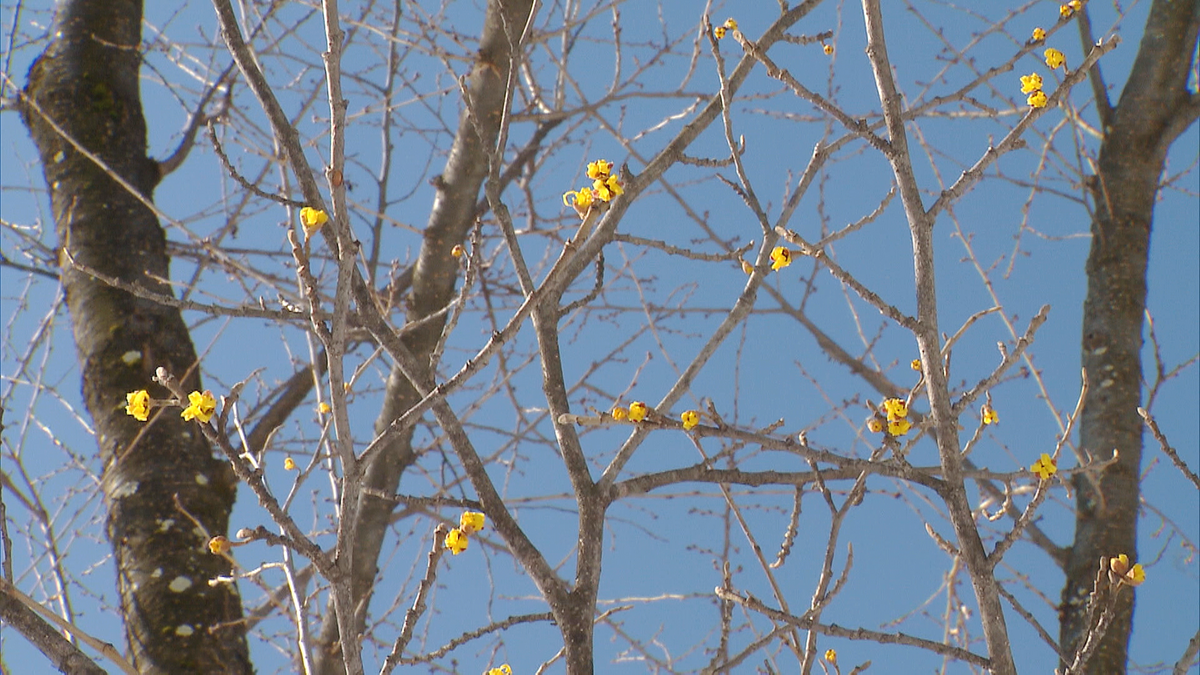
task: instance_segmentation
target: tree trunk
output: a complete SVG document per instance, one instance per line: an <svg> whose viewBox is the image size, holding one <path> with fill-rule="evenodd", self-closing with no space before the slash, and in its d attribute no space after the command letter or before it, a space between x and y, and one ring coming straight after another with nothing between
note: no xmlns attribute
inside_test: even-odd
<svg viewBox="0 0 1200 675"><path fill-rule="evenodd" d="M126 392L149 388L152 398L168 398L166 391L151 386L152 374L161 365L177 376L189 390L200 389L196 354L180 312L112 287L80 269L85 267L168 296L171 287L155 279L169 279L165 234L147 203L160 177L159 165L146 155L146 126L139 93L141 3L137 0L74 0L60 4L52 41L31 68L21 112L41 156L60 243L61 274L82 369L84 401L94 422L104 468L102 485L130 656L141 673L251 673L239 595L233 584L208 585L209 579L230 573L228 562L207 552L207 536L226 533L237 482L227 464L216 459L194 422L183 422L177 409L161 409L145 424L125 414ZM115 174L136 190L140 198L113 178ZM96 156L103 166L81 153L76 144ZM183 511L203 525L203 533Z"/></svg>
<svg viewBox="0 0 1200 675"><path fill-rule="evenodd" d="M477 57L467 81L474 121L464 108L444 172L435 181L437 190L413 276L411 293L407 300L407 321L420 321L444 308L452 298L460 267L450 253L454 245L462 243L475 221L477 199L489 169L488 152L494 148L507 101L506 92L510 69L510 30L513 43L517 42L531 10L533 0L513 0L501 3L488 1ZM377 562L395 503L364 494L361 499L353 561L352 591L355 604L368 603L378 569ZM395 493L404 470L417 460L410 427L391 441L364 470L364 486L386 494ZM401 371L394 367L388 378L385 401L375 426L378 434L422 399ZM316 673L333 675L343 672L337 625L330 610L320 633ZM404 342L414 356L426 363L445 325L444 316L430 321L405 336ZM365 624L366 612L358 613L360 631Z"/></svg>
<svg viewBox="0 0 1200 675"><path fill-rule="evenodd" d="M1098 173L1090 183L1094 206L1091 245L1086 267L1088 282L1083 321L1082 360L1090 384L1080 425L1080 446L1098 460L1110 459L1115 448L1120 459L1098 476L1098 492L1085 475L1073 478L1077 499L1075 542L1071 548L1061 610L1060 639L1065 654L1072 655L1088 632L1087 605L1100 558L1124 553L1136 560L1136 533L1139 505L1142 423L1136 409L1141 403L1143 324L1146 299L1146 275L1153 208L1170 143L1197 117L1197 95L1189 95L1186 84L1200 21L1200 0L1155 0L1133 69L1115 110L1102 100L1098 106L1106 134L1099 150ZM1133 608L1133 591L1126 587L1119 592L1115 618L1084 670L1089 673L1125 673Z"/></svg>

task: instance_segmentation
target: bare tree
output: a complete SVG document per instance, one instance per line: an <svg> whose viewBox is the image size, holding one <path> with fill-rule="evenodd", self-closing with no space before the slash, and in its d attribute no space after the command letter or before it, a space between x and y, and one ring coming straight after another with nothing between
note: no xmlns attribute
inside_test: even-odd
<svg viewBox="0 0 1200 675"><path fill-rule="evenodd" d="M2 616L68 673L89 653L139 672L240 672L360 673L416 666L455 672L559 670L585 674L627 661L657 672L864 671L872 661L1004 673L1050 665L1064 673L1124 670L1135 586L1160 576L1134 538L1138 510L1191 552L1197 533L1180 506L1139 499L1140 427L1149 424L1171 464L1151 474L1199 489L1193 461L1166 440L1188 420L1151 415L1156 395L1195 375L1195 353L1162 361L1143 402L1138 361L1146 292L1148 233L1155 200L1193 214L1195 167L1164 174L1174 139L1193 126L1197 3L1154 2L1129 83L1114 109L1099 69L1127 48L1113 30L1092 31L1093 16L1124 26L1123 11L1072 4L982 11L866 0L853 9L814 0L717 19L692 7L489 0L483 8L418 3L213 3L143 23L138 2L63 4L42 47L15 6L8 53L42 49L21 92L5 66L5 94L33 132L57 235L5 203L5 409L3 492L5 557ZM1039 283L1064 272L1039 258L1077 250L1072 231L1045 231L1044 214L1094 215L1082 377L1059 353L1079 332L1058 315L1069 290ZM103 588L82 571L99 556L64 535L62 513L79 513L93 491L102 490L127 650L104 645L114 630L89 618L106 609ZM182 126L165 161L148 159L138 75L179 104ZM82 368L48 357L59 322L8 290L16 279L37 293L62 284ZM81 373L90 424L38 399ZM39 433L53 439L68 469L49 469L34 453ZM1058 609L1048 598L1067 572L1060 638L1048 633ZM1124 331L1107 351L1089 340L1095 322ZM1200 636L1162 656L1186 672ZM1081 504L1076 544L1063 546L1071 499ZM1106 360L1126 376L1115 399ZM82 485L56 495L55 471ZM195 15L200 39L182 37ZM1123 429L1119 442L1095 425Z"/></svg>

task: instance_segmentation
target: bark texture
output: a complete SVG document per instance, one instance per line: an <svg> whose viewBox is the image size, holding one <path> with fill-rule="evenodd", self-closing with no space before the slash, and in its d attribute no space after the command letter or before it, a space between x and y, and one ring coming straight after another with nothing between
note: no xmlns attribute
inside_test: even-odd
<svg viewBox="0 0 1200 675"><path fill-rule="evenodd" d="M452 298L460 266L450 254L452 247L463 242L474 223L477 199L489 169L488 153L494 148L504 112L511 60L510 41L517 42L532 7L532 0L494 1L488 2L478 53L467 81L470 115L465 104L444 171L434 182L437 190L413 276L406 308L409 323L419 321L443 309ZM356 606L368 607L378 569L377 560L392 517L394 503L363 494L353 555L352 593ZM397 436L364 470L364 485L385 494L395 493L404 470L416 462L417 454L412 444L412 427ZM400 370L394 367L388 379L385 401L374 428L380 433L422 398ZM323 675L343 673L337 623L330 617L322 627L317 652L317 672ZM445 324L442 316L405 335L404 342L412 354L426 364ZM357 613L360 631L365 624L366 611Z"/></svg>
<svg viewBox="0 0 1200 675"><path fill-rule="evenodd" d="M107 511L107 533L114 551L122 610L131 660L142 673L250 673L251 669L236 586L224 584L210 587L207 580L230 572L227 561L206 551L207 536L226 533L237 484L228 466L216 459L194 422L183 422L177 409L162 409L145 424L125 414L125 393L147 388L153 398L167 398L167 392L150 384L156 367L165 366L190 389L200 389L196 354L180 312L128 294L90 276L60 253L61 273L82 371L84 400L94 423L104 469L102 485ZM120 176L148 202L160 177L159 165L147 156L146 127L139 94L141 4L138 0L74 0L60 4L52 41L31 68L21 112L41 156L61 249L81 265L165 295L173 293L168 285L154 280L170 278L165 233L152 210L112 176ZM176 501L208 531L202 533L177 506ZM76 149L76 144L98 157L103 167Z"/></svg>
<svg viewBox="0 0 1200 675"><path fill-rule="evenodd" d="M1115 109L1104 100L1098 105L1105 133L1099 153L1098 172L1090 184L1094 206L1091 246L1086 266L1088 285L1083 317L1082 362L1091 383L1080 423L1081 448L1101 460L1111 458L1115 448L1120 459L1098 477L1099 490L1083 475L1072 480L1077 494L1076 534L1067 565L1061 610L1060 643L1068 656L1074 652L1091 627L1087 623L1087 605L1100 557L1125 553L1135 560L1143 425L1136 409L1141 403L1143 329L1146 298L1146 276L1153 209L1168 149L1177 136L1195 120L1200 100L1187 89L1188 72L1195 54L1200 5L1198 0L1157 0L1153 3L1130 77ZM1133 610L1133 593L1128 587L1119 593L1114 621L1084 670L1089 673L1125 673Z"/></svg>

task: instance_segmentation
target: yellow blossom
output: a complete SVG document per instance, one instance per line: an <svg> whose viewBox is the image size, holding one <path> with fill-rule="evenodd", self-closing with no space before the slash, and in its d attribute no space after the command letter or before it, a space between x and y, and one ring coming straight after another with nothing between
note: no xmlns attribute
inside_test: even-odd
<svg viewBox="0 0 1200 675"><path fill-rule="evenodd" d="M1057 473L1056 460L1048 454L1042 453L1038 460L1029 469L1042 480L1048 480Z"/></svg>
<svg viewBox="0 0 1200 675"><path fill-rule="evenodd" d="M716 39L721 39L725 36L726 32L726 28L723 26L718 26L713 29Z"/></svg>
<svg viewBox="0 0 1200 675"><path fill-rule="evenodd" d="M629 417L629 410L622 406L616 405L611 409L610 414L613 419L617 421L622 421Z"/></svg>
<svg viewBox="0 0 1200 675"><path fill-rule="evenodd" d="M1071 0L1067 3L1073 11L1078 11L1082 10L1083 4L1083 0Z"/></svg>
<svg viewBox="0 0 1200 675"><path fill-rule="evenodd" d="M884 430L884 422L875 416L869 420L867 425L869 430L874 433L878 433Z"/></svg>
<svg viewBox="0 0 1200 675"><path fill-rule="evenodd" d="M777 271L791 264L792 252L787 248L780 246L776 246L771 252L770 257L772 264L772 270Z"/></svg>
<svg viewBox="0 0 1200 675"><path fill-rule="evenodd" d="M1119 576L1121 582L1135 587L1142 584L1145 580L1145 572L1143 567L1140 563L1130 566L1128 556L1124 553L1110 559L1109 564L1112 571Z"/></svg>
<svg viewBox="0 0 1200 675"><path fill-rule="evenodd" d="M753 266L744 259L740 259L741 268L745 274L750 275L752 274L754 270Z"/></svg>
<svg viewBox="0 0 1200 675"><path fill-rule="evenodd" d="M893 436L902 436L908 433L911 427L911 424L907 419L902 418L894 420L889 420L888 425L888 433Z"/></svg>
<svg viewBox="0 0 1200 675"><path fill-rule="evenodd" d="M452 248L451 253L452 257L457 258L461 258L465 253L465 248L461 245L457 244Z"/></svg>
<svg viewBox="0 0 1200 675"><path fill-rule="evenodd" d="M985 404L982 408L982 420L985 425L989 425L998 423L998 414L990 404Z"/></svg>
<svg viewBox="0 0 1200 675"><path fill-rule="evenodd" d="M606 202L610 201L617 196L623 194L624 190L616 176L609 176L605 178L598 178L594 180L592 190L593 195L600 200Z"/></svg>
<svg viewBox="0 0 1200 675"><path fill-rule="evenodd" d="M643 421L646 417L648 413L648 407L644 402L638 401L633 401L629 407L629 417L630 421L637 422Z"/></svg>
<svg viewBox="0 0 1200 675"><path fill-rule="evenodd" d="M728 18L724 23L724 27L730 30L738 30L738 24L736 20L732 18Z"/></svg>
<svg viewBox="0 0 1200 675"><path fill-rule="evenodd" d="M1053 48L1049 48L1044 51L1045 64L1052 70L1064 65L1065 61L1065 55L1060 51Z"/></svg>
<svg viewBox="0 0 1200 675"><path fill-rule="evenodd" d="M467 549L469 541L469 536L457 528L453 528L446 536L444 540L444 545L454 555L458 555Z"/></svg>
<svg viewBox="0 0 1200 675"><path fill-rule="evenodd" d="M910 363L911 369L918 372L922 372L922 364L920 359L913 359Z"/></svg>
<svg viewBox="0 0 1200 675"><path fill-rule="evenodd" d="M594 180L599 179L605 179L609 177L613 164L612 162L602 159L587 164L587 177Z"/></svg>
<svg viewBox="0 0 1200 675"><path fill-rule="evenodd" d="M488 670L487 675L512 675L512 671L508 664L504 664L499 667Z"/></svg>
<svg viewBox="0 0 1200 675"><path fill-rule="evenodd" d="M825 660L830 663L836 665L837 663L837 652L833 649L827 649L824 655Z"/></svg>
<svg viewBox="0 0 1200 675"><path fill-rule="evenodd" d="M1030 75L1020 77L1021 85L1021 93L1028 94L1042 89L1043 83L1041 76L1035 73L1031 73Z"/></svg>
<svg viewBox="0 0 1200 675"><path fill-rule="evenodd" d="M133 392L127 393L127 405L125 409L127 414L140 421L147 421L150 412L149 395L146 390L138 390Z"/></svg>
<svg viewBox="0 0 1200 675"><path fill-rule="evenodd" d="M1074 12L1074 10L1069 3L1067 4L1060 5L1060 16L1063 18L1067 18L1071 16Z"/></svg>
<svg viewBox="0 0 1200 675"><path fill-rule="evenodd" d="M895 398L890 398L883 401L882 406L886 413L889 421L895 421L907 417L908 413L907 405L902 400Z"/></svg>
<svg viewBox="0 0 1200 675"><path fill-rule="evenodd" d="M189 405L182 411L181 416L184 420L189 420L196 419L202 423L206 423L210 421L215 411L216 402L211 392L206 390L202 393L194 391L188 395Z"/></svg>
<svg viewBox="0 0 1200 675"><path fill-rule="evenodd" d="M576 192L567 191L563 196L563 201L565 205L572 206L581 218L585 217L594 200L594 194L590 188L585 187Z"/></svg>
<svg viewBox="0 0 1200 675"><path fill-rule="evenodd" d="M684 430L690 430L699 424L700 417L698 412L694 410L688 410L681 414L681 419Z"/></svg>
<svg viewBox="0 0 1200 675"><path fill-rule="evenodd" d="M227 553L233 548L231 543L225 536L215 536L210 539L208 543L208 548L212 554L222 554Z"/></svg>
<svg viewBox="0 0 1200 675"><path fill-rule="evenodd" d="M289 457L285 457L283 464L285 470L294 470L297 466L295 462L292 457L288 456Z"/></svg>
<svg viewBox="0 0 1200 675"><path fill-rule="evenodd" d="M823 44L823 50L826 55L832 55L834 52L834 46L827 44Z"/></svg>
<svg viewBox="0 0 1200 675"><path fill-rule="evenodd" d="M485 522L485 514L478 512L464 511L460 517L460 525L459 529L465 534L469 535L480 531L484 528Z"/></svg>
<svg viewBox="0 0 1200 675"><path fill-rule="evenodd" d="M328 221L328 215L324 210L316 209L309 207L303 207L300 212L300 217L306 236L310 236Z"/></svg>
<svg viewBox="0 0 1200 675"><path fill-rule="evenodd" d="M1040 90L1034 92L1028 96L1027 101L1028 105L1034 108L1042 108L1046 106L1048 101L1047 96Z"/></svg>
<svg viewBox="0 0 1200 675"><path fill-rule="evenodd" d="M326 402L322 401L317 407L317 411L321 414L328 414L331 410L331 406Z"/></svg>
<svg viewBox="0 0 1200 675"><path fill-rule="evenodd" d="M1040 42L1044 40L1046 36L1045 30L1040 27L1036 27L1032 33L1032 40L1036 42Z"/></svg>

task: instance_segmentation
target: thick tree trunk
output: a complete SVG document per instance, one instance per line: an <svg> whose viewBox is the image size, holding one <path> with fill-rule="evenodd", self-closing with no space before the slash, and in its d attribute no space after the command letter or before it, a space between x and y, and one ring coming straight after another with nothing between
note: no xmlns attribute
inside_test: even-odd
<svg viewBox="0 0 1200 675"><path fill-rule="evenodd" d="M1090 384L1080 425L1080 446L1099 460L1109 459L1116 448L1120 459L1099 476L1099 492L1084 475L1073 480L1077 498L1076 535L1069 557L1061 611L1060 640L1064 651L1069 657L1087 634L1087 605L1100 557L1124 553L1136 560L1136 531L1139 507L1139 475L1142 452L1142 423L1136 409L1141 403L1143 325L1146 297L1146 272L1154 204L1168 149L1175 138L1196 118L1197 96L1188 94L1186 83L1200 23L1200 0L1155 0L1135 63L1117 107L1110 111L1106 101L1099 106L1106 133L1099 154L1098 173L1091 184L1095 212L1087 267L1088 287L1083 317L1082 359ZM1085 669L1087 673L1125 673L1133 609L1133 592L1128 587L1119 591L1115 619Z"/></svg>
<svg viewBox="0 0 1200 675"><path fill-rule="evenodd" d="M137 0L76 0L60 4L52 41L31 68L22 113L40 153L61 247L61 273L82 370L84 400L94 422L104 469L102 488L108 510L107 531L114 551L121 602L130 655L142 673L251 673L239 595L232 584L208 585L210 579L230 572L227 561L206 551L207 536L226 533L237 484L227 464L216 459L194 422L184 422L176 409L165 409L144 424L125 414L125 393L149 388L152 397L165 398L169 394L150 385L156 367L165 366L191 389L200 389L195 351L180 312L111 287L81 270L82 266L169 296L171 288L155 279L169 279L165 234L151 209L111 176L118 175L148 201L160 176L158 165L146 155L146 127L139 94L141 3ZM97 156L103 167L77 150L75 143ZM177 503L208 530L201 533Z"/></svg>
<svg viewBox="0 0 1200 675"><path fill-rule="evenodd" d="M407 304L408 322L420 321L444 308L453 296L459 266L450 253L454 245L462 243L474 223L476 203L489 169L488 153L495 145L505 108L510 66L510 29L514 43L518 39L531 10L533 0L513 0L501 3L488 1L477 57L467 82L474 119L464 109L444 171L435 181L437 192L424 235ZM378 571L377 560L390 523L394 503L363 494L353 555L352 593L356 604L369 601ZM417 458L410 428L395 438L364 470L364 485L387 495L396 491L402 474ZM388 379L385 401L376 423L376 432L381 432L422 398L398 368L394 368ZM335 675L345 671L340 659L337 623L331 618L324 623L320 636L316 671L322 675ZM404 336L405 345L419 359L427 361L444 327L444 318L436 318ZM366 612L359 612L360 628L364 627Z"/></svg>

